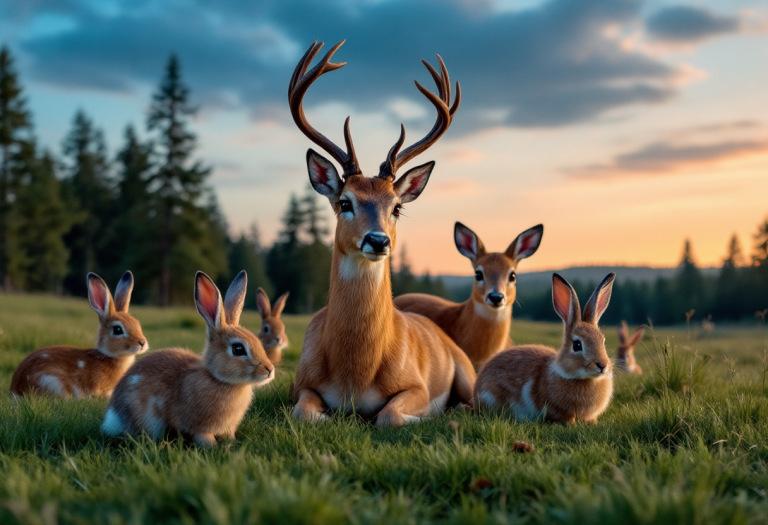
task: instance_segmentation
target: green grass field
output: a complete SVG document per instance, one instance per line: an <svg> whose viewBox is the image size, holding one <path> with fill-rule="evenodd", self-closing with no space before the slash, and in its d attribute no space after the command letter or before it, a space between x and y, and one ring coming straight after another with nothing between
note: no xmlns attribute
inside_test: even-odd
<svg viewBox="0 0 768 525"><path fill-rule="evenodd" d="M646 338L647 351L639 347L636 353L647 374L641 378L617 375L614 401L596 426L567 426L456 412L398 430L379 429L348 416L318 425L300 424L289 417L291 406L288 394L308 317L287 318L291 347L275 382L258 392L234 442L204 451L177 441L157 443L144 439L108 439L98 431L107 402L100 400L60 400L33 398L14 403L8 394L0 395L0 523L52 524L57 523L495 523L768 523L768 400L763 389L763 339L758 325L719 327L702 337L695 330L689 341L686 329L658 331L659 342L674 341L667 353ZM0 389L7 393L13 370L28 352L49 344L93 344L97 319L84 300L29 296L0 296ZM204 325L193 308L166 309L135 307L131 311L141 322L151 347L186 346L199 352L204 340ZM517 343L541 342L558 345L561 325L514 322L513 337ZM520 439L534 446L533 453L516 453L512 444ZM246 312L242 324L258 330L257 314ZM608 327L608 346L616 345L615 330Z"/></svg>

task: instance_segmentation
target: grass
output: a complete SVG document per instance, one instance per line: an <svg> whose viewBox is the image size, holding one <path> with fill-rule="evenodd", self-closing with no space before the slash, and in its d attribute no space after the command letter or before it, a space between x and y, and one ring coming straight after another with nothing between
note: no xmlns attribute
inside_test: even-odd
<svg viewBox="0 0 768 525"><path fill-rule="evenodd" d="M300 424L289 417L291 407L288 395L308 317L288 317L287 324L292 344L275 382L259 391L234 443L204 450L176 441L156 443L145 438L109 439L98 432L106 403L101 400L26 399L18 403L0 394L0 523L61 524L98 523L353 523L720 523L768 523L768 403L762 389L764 345L759 325L717 327L706 335L681 329L657 331L657 340L635 350L646 376L616 376L614 401L597 425L568 426L516 421L502 417L454 412L400 430L378 429L347 416L322 425ZM95 316L85 301L37 296L1 296L0 309L0 390L7 391L13 370L26 354L41 346L57 343L89 345L95 337ZM204 327L192 308L166 309L134 307L131 312L142 321L152 349L170 345L201 349ZM558 344L562 328L554 324L513 322L515 342ZM534 446L533 453L517 453L513 444L520 439ZM256 330L259 325L256 314L246 312L242 324ZM606 331L609 348L617 343L613 329Z"/></svg>

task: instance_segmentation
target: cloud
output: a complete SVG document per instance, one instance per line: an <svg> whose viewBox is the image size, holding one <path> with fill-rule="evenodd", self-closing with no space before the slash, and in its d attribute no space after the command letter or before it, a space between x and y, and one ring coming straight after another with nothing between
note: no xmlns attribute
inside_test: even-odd
<svg viewBox="0 0 768 525"><path fill-rule="evenodd" d="M703 144L678 144L673 142L659 141L650 143L628 152L615 156L611 162L567 169L566 175L577 178L592 178L621 177L641 174L657 176L676 173L709 165L715 165L748 157L768 154L768 140L728 140Z"/></svg>
<svg viewBox="0 0 768 525"><path fill-rule="evenodd" d="M65 88L127 92L141 85L157 83L168 54L178 52L195 100L209 107L244 109L260 118L278 113L287 119L285 88L296 61L313 39L320 38L331 44L346 38L348 43L337 53L337 60L350 62L346 68L318 81L308 96L308 104L343 102L356 110L368 111L389 107L413 116L412 104L426 108L426 114L415 119L417 126L428 127L434 118L433 110L411 83L415 77L428 86L432 83L419 60L441 52L453 78L461 80L465 100L453 126L460 132L495 126L524 127L556 127L594 119L613 110L637 104L657 104L673 98L682 70L638 50L629 49L605 34L604 28L638 24L644 0L548 0L535 6L513 11L498 11L493 2L477 3L445 0L356 2L349 0L265 0L258 2L215 2L208 0L163 3L114 1L106 9L97 2L40 2L35 9L9 10L4 14L28 25L52 13L73 21L59 30L33 35L18 43L32 65L34 79Z"/></svg>
<svg viewBox="0 0 768 525"><path fill-rule="evenodd" d="M651 15L646 22L646 28L650 36L658 40L671 43L682 44L694 43L720 35L738 32L742 23L738 16L723 15L715 13L704 8L684 5L665 7Z"/></svg>

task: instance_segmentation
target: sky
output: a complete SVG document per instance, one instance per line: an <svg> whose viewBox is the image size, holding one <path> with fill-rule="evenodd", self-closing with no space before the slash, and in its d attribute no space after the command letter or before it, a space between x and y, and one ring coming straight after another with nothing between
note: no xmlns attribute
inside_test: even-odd
<svg viewBox="0 0 768 525"><path fill-rule="evenodd" d="M520 232L541 222L546 226L540 250L519 268L528 271L586 264L676 265L688 237L702 266L718 265L734 232L748 250L758 224L768 216L768 0L657 1L649 0L277 0L215 2L211 0L0 0L0 43L11 47L41 144L58 153L77 109L83 109L104 132L112 155L121 145L125 126L131 123L146 137L146 111L171 53L178 54L193 103L201 108L192 125L199 139L198 156L214 168L210 179L233 234L257 225L266 244L275 239L290 193L303 193L308 183L304 153L314 145L293 124L287 102L287 85L297 61L316 38L329 46L347 39L333 59L348 65L317 80L305 98L305 110L312 125L341 145L344 118L351 116L352 137L363 172L373 177L405 123L407 144L422 137L435 121L434 107L414 88L413 80L434 88L421 58L436 64L435 53L443 56L452 80L462 83L462 103L447 134L410 165L436 160L436 167L421 198L407 205L398 227L398 248L405 246L413 269L440 274L470 274L470 263L454 248L453 223L459 220L474 230L490 251L503 251Z"/></svg>

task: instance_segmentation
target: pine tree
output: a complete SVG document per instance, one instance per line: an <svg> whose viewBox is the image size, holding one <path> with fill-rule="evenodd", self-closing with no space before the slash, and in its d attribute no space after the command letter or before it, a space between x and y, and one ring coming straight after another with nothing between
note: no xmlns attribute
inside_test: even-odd
<svg viewBox="0 0 768 525"><path fill-rule="evenodd" d="M683 254L679 266L679 270L676 280L676 290L677 294L675 306L681 310L676 314L681 315L686 311L692 309L696 310L702 315L706 313L700 310L704 307L703 294L703 280L694 258L690 240L686 239L684 242Z"/></svg>
<svg viewBox="0 0 768 525"><path fill-rule="evenodd" d="M16 264L11 260L14 256L11 219L12 202L15 198L16 182L13 177L15 158L17 158L23 145L31 139L31 120L13 64L13 60L7 47L3 46L0 52L0 153L2 157L0 161L0 281L6 293L11 290L11 282L10 267Z"/></svg>
<svg viewBox="0 0 768 525"><path fill-rule="evenodd" d="M21 153L25 175L20 181L14 206L14 218L18 226L16 230L20 252L23 253L18 274L17 286L26 290L37 291L54 291L60 294L62 281L67 272L68 253L62 236L70 229L72 219L62 199L60 183L55 174L55 163L51 155L46 152L40 158L36 154L34 144L28 143Z"/></svg>
<svg viewBox="0 0 768 525"><path fill-rule="evenodd" d="M246 307L252 309L256 307L256 290L259 286L264 289L271 298L274 290L266 274L266 263L264 253L261 246L260 237L256 224L253 224L247 234L242 233L238 239L231 241L229 252L229 274L221 285L227 287L229 281L235 277L239 271L246 270L248 277L248 288L246 298Z"/></svg>
<svg viewBox="0 0 768 525"><path fill-rule="evenodd" d="M112 207L114 216L111 227L107 233L108 241L105 250L103 277L109 282L117 281L126 269L131 269L137 282L143 283L142 287L137 287L133 297L134 302L145 302L150 284L157 281L157 275L140 262L145 251L146 237L152 233L153 225L149 215L150 210L149 193L149 179L151 166L152 145L148 143L141 143L132 125L127 125L124 134L124 144L116 156L116 196Z"/></svg>
<svg viewBox="0 0 768 525"><path fill-rule="evenodd" d="M320 206L317 192L308 184L303 198L302 199L305 229L311 243L324 242L330 232L327 222L327 218L322 211L325 209Z"/></svg>
<svg viewBox="0 0 768 525"><path fill-rule="evenodd" d="M179 62L176 56L171 55L158 91L154 95L147 122L149 131L156 133L161 159L151 178L153 206L157 219L157 235L154 243L159 269L159 305L167 305L171 302L173 279L178 279L178 286L192 280L193 275L186 275L192 261L212 274L214 278L226 268L226 251L215 205L199 206L199 202L208 196L204 183L211 171L200 162L191 160L196 146L196 136L187 128L197 109L189 103L189 88L182 82ZM182 270L186 273L176 273Z"/></svg>
<svg viewBox="0 0 768 525"><path fill-rule="evenodd" d="M85 276L90 271L101 271L106 239L105 233L114 216L111 206L113 201L106 146L102 130L98 129L81 109L75 115L72 128L63 141L63 153L68 162L65 167L67 174L64 185L65 199L69 200L78 216L73 227L64 239L70 252L69 271L64 284L65 288L70 292L77 295L86 295Z"/></svg>
<svg viewBox="0 0 768 525"><path fill-rule="evenodd" d="M297 248L300 242L299 236L305 223L306 217L305 213L297 196L292 193L289 201L288 208L282 219L283 224L283 228L280 232L279 242L285 245L291 249Z"/></svg>

